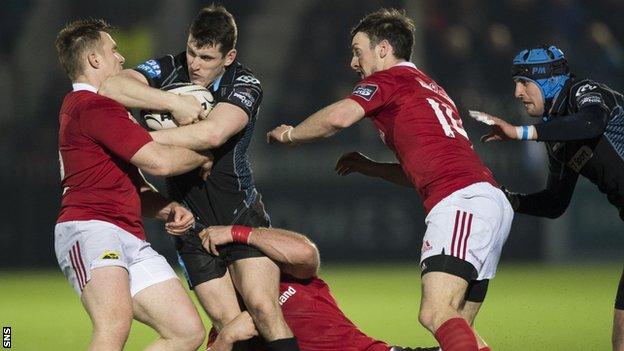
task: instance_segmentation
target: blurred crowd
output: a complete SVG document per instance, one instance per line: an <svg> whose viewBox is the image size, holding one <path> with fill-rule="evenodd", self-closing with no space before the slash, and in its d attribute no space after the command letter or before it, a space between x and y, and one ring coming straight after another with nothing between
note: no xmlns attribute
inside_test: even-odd
<svg viewBox="0 0 624 351"><path fill-rule="evenodd" d="M382 6L404 8L415 19L418 33L414 61L447 90L462 112L469 108L482 110L516 121L524 119L520 105L514 102L510 71L512 57L523 48L548 43L555 44L565 52L574 73L606 83L617 90L624 90L624 27L620 23L624 15L624 2L620 0L421 0L370 0L297 0L287 6L300 8L295 18L292 12L280 12L284 5L281 1L223 1L239 22L241 58L251 67L264 67L272 63L265 59L263 65L249 60L251 50L260 51L276 62L269 72L256 69L267 90L258 134L279 123L294 123L325 104L349 93L357 78L348 66L351 58L349 30L365 14ZM117 0L84 2L75 0L53 2L32 0L4 0L0 18L0 101L4 112L0 117L1 186L8 200L2 204L4 241L1 248L12 253L0 261L13 265L51 263L52 228L59 202L57 150L58 109L69 85L58 66L52 43L58 29L68 20L85 16L103 17L120 28L120 35L139 25L146 27L157 44L145 45L144 52L132 53L138 57L148 57L170 50L183 50L186 26L177 23L187 23L204 1L125 1ZM522 190L536 190L541 184L541 148L536 145L510 145L494 149L479 145L474 145L500 180ZM352 151L346 145L366 145L379 143L375 133L356 129L316 150ZM285 176L269 176L258 165L260 188L278 188ZM293 39L285 44L259 34L265 26ZM303 158L287 164L293 172L310 166L316 159ZM475 143L483 129L474 122L465 120L464 124ZM168 18L164 16L176 11L184 18ZM33 237L45 241L45 245L32 245ZM167 27L179 26L173 35L167 34ZM383 146L370 149L373 154L382 152ZM129 52L138 48L121 46L121 50ZM308 177L306 181L314 186L316 178ZM533 224L526 224L525 228L540 230ZM257 135L255 142L259 145L263 135ZM289 206L276 205L272 208L285 208ZM291 179L293 187L301 186Z"/></svg>

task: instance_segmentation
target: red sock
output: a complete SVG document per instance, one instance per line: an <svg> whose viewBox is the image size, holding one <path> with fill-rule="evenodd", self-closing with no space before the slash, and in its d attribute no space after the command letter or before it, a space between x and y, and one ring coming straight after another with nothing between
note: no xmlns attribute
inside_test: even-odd
<svg viewBox="0 0 624 351"><path fill-rule="evenodd" d="M435 336L442 350L447 351L479 351L477 340L470 326L465 319L457 317L456 318L452 318L443 323L436 331Z"/></svg>
<svg viewBox="0 0 624 351"><path fill-rule="evenodd" d="M478 350L481 351L491 351L491 349L487 346L484 347Z"/></svg>

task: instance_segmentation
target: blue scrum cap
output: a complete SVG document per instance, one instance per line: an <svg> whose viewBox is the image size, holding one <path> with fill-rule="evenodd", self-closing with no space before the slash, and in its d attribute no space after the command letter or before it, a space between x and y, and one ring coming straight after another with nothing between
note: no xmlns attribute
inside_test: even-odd
<svg viewBox="0 0 624 351"><path fill-rule="evenodd" d="M561 89L570 76L570 70L563 52L555 46L544 46L536 48L522 50L513 60L512 69L512 79L524 79L532 81L536 83L540 89L546 103L551 102L553 98Z"/></svg>

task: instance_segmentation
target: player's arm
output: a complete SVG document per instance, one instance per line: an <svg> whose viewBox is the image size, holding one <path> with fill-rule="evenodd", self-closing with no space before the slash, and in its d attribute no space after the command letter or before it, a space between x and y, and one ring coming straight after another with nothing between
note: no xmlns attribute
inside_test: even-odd
<svg viewBox="0 0 624 351"><path fill-rule="evenodd" d="M605 130L609 117L606 108L599 105L591 105L581 109L576 113L564 116L556 117L547 122L533 125L517 126L512 125L500 118L482 112L474 111L470 111L471 116L481 122L491 125L491 129L489 133L481 137L481 141L486 142L497 140L526 140L549 141L562 141L579 140L591 138L601 135Z"/></svg>
<svg viewBox="0 0 624 351"><path fill-rule="evenodd" d="M301 279L306 279L316 276L320 262L318 248L305 236L288 230L275 228L253 228L242 226L211 226L200 233L204 247L214 254L218 255L217 246L235 242L247 244L256 247L280 266L282 272Z"/></svg>
<svg viewBox="0 0 624 351"><path fill-rule="evenodd" d="M256 328L251 317L247 311L244 311L230 322L225 325L219 333L215 341L206 351L232 351L235 342L249 339L254 336L258 335Z"/></svg>
<svg viewBox="0 0 624 351"><path fill-rule="evenodd" d="M165 222L165 229L169 234L178 235L183 234L194 225L194 216L190 211L178 203L162 196L155 187L144 179L144 183L140 188L140 193L142 216L159 219Z"/></svg>
<svg viewBox="0 0 624 351"><path fill-rule="evenodd" d="M383 179L398 185L409 187L413 188L413 184L406 175L402 167L399 163L387 163L377 162L358 152L350 152L341 156L336 163L335 170L338 175L344 176L356 172L360 173L364 175Z"/></svg>
<svg viewBox="0 0 624 351"><path fill-rule="evenodd" d="M152 140L139 149L129 161L143 171L154 176L171 176L183 174L211 161L208 157L197 153L191 150L179 147L167 145L163 145Z"/></svg>
<svg viewBox="0 0 624 351"><path fill-rule="evenodd" d="M154 131L150 133L155 141L163 144L179 146L194 150L201 150L212 149L220 146L233 136L242 130L247 124L249 120L248 114L241 107L225 102L219 102L211 111L207 118L191 125L176 128Z"/></svg>
<svg viewBox="0 0 624 351"><path fill-rule="evenodd" d="M506 194L516 212L541 217L556 218L560 216L564 213L568 206L572 197L578 178L578 174L568 167L555 161L550 157L550 169L546 188L539 192L528 194L515 193L506 191Z"/></svg>
<svg viewBox="0 0 624 351"><path fill-rule="evenodd" d="M361 105L351 99L347 98L330 105L318 111L307 118L295 127L284 125L278 127L267 133L267 142L277 142L287 144L294 144L310 142L320 139L331 137L339 131L352 125L360 120L365 116L365 112Z"/></svg>
<svg viewBox="0 0 624 351"><path fill-rule="evenodd" d="M198 119L204 110L200 103L192 95L179 95L151 87L146 77L137 71L132 69L126 69L118 74L108 78L101 84L98 94L111 98L128 108L136 108L152 110L167 111L171 112L176 120L181 125L189 124Z"/></svg>

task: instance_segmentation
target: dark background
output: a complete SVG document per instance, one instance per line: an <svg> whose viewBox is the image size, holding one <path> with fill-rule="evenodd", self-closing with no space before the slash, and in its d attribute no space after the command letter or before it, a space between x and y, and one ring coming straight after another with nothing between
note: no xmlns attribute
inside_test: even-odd
<svg viewBox="0 0 624 351"><path fill-rule="evenodd" d="M357 150L380 160L392 161L395 157L384 147L368 119L328 140L294 149L264 144L264 133L280 123L296 124L316 110L349 94L358 77L350 70L349 30L364 15L383 6L404 8L417 24L413 61L447 90L459 107L466 127L476 150L501 183L513 190L529 192L543 188L546 171L544 146L534 142L480 145L477 138L487 129L467 118L467 108L483 110L517 123L535 122L524 115L520 104L514 101L510 70L511 59L522 48L549 43L557 44L566 54L574 73L606 83L617 90L624 89L624 51L622 47L624 2L616 0L576 1L572 0L410 1L319 0L315 1L222 1L235 16L239 27L239 61L252 68L264 86L265 95L251 149L255 178L275 225L307 233L319 246L325 261L417 261L424 231L424 214L416 191L357 175L340 178L333 173L334 162L342 153ZM72 86L58 65L53 44L56 35L66 22L83 17L102 17L119 28L114 36L129 68L145 59L185 49L186 30L196 12L209 2L164 0L139 1L4 0L0 14L0 185L4 199L0 206L0 267L29 267L54 266L53 229L60 201L57 139L58 133L58 112L62 99ZM502 260L547 261L621 260L624 243L622 224L615 211L593 185L584 180L579 183L568 212L555 221L517 215ZM148 220L145 227L155 247L172 258L173 251L159 223Z"/></svg>

